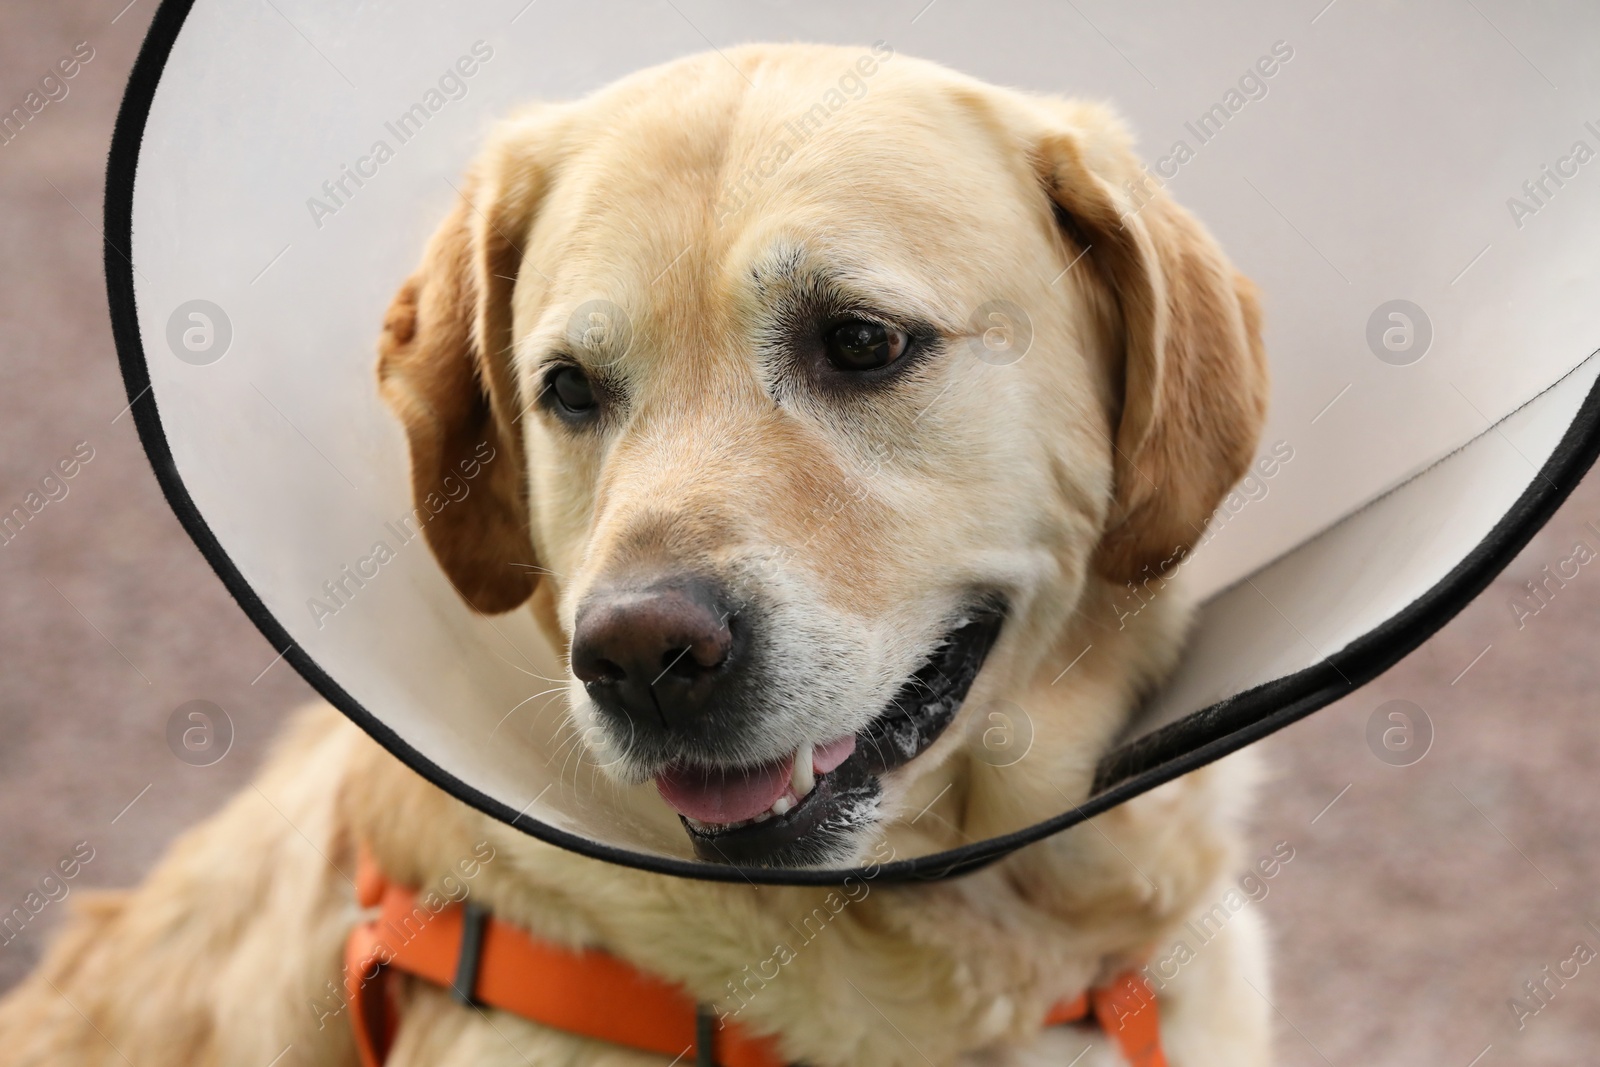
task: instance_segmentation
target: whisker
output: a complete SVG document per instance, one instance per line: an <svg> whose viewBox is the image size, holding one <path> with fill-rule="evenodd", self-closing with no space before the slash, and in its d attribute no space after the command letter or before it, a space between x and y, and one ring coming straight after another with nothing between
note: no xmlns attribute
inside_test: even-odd
<svg viewBox="0 0 1600 1067"><path fill-rule="evenodd" d="M493 737L501 725L522 706L540 697L564 691L564 687L550 689L534 694L517 703L499 720L489 736Z"/></svg>
<svg viewBox="0 0 1600 1067"><path fill-rule="evenodd" d="M503 662L524 674L554 684L565 686L571 679L549 677L522 667L500 655L497 651L492 653Z"/></svg>
<svg viewBox="0 0 1600 1067"><path fill-rule="evenodd" d="M575 733L573 736L561 742L546 760L546 765L565 752L569 752L577 746L581 744L581 735Z"/></svg>
<svg viewBox="0 0 1600 1067"><path fill-rule="evenodd" d="M546 743L552 744L556 743L559 736L563 731L572 731L575 735L578 733L576 725L569 717L563 716L556 724Z"/></svg>

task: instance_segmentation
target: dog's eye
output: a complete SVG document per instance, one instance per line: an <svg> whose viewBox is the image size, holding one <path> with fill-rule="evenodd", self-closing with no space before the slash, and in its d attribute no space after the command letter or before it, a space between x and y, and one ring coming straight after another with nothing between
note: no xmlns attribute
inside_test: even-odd
<svg viewBox="0 0 1600 1067"><path fill-rule="evenodd" d="M555 370L547 380L547 392L560 412L569 416L587 416L597 407L597 401L591 381L581 368L573 365L565 365Z"/></svg>
<svg viewBox="0 0 1600 1067"><path fill-rule="evenodd" d="M908 345L908 337L904 331L876 322L865 320L850 320L833 327L825 334L826 357L835 368L842 371L867 371L881 368L893 362L903 354Z"/></svg>

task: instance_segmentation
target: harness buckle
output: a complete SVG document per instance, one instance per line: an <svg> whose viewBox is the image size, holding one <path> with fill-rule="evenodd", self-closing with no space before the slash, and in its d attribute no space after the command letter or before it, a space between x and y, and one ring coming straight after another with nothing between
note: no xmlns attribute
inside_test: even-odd
<svg viewBox="0 0 1600 1067"><path fill-rule="evenodd" d="M700 1004L696 1005L696 1030L695 1037L696 1067L718 1067L715 1057L715 1039L716 1019L714 1011L707 1005Z"/></svg>
<svg viewBox="0 0 1600 1067"><path fill-rule="evenodd" d="M451 983L452 994L457 1001L468 1006L481 1007L475 996L476 987L484 937L490 916L489 910L468 900L463 905L461 939L457 956L456 971Z"/></svg>

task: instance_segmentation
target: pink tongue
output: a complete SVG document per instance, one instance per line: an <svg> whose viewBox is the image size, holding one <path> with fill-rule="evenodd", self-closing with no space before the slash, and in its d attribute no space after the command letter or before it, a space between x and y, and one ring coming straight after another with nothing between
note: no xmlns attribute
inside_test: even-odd
<svg viewBox="0 0 1600 1067"><path fill-rule="evenodd" d="M833 742L815 747L813 754L813 766L816 773L821 774L830 772L847 759L856 749L856 737L852 734Z"/></svg>
<svg viewBox="0 0 1600 1067"><path fill-rule="evenodd" d="M793 761L792 755L759 767L730 770L696 767L669 769L656 777L659 795L678 813L705 823L726 824L744 821L762 813L789 790ZM817 774L825 774L835 769L854 752L857 743L853 734L839 740L814 747L813 768Z"/></svg>
<svg viewBox="0 0 1600 1067"><path fill-rule="evenodd" d="M655 777L658 790L665 801L680 814L704 823L725 824L748 820L767 810L789 788L793 759L792 754L779 761L753 768L722 769L699 767L672 768Z"/></svg>

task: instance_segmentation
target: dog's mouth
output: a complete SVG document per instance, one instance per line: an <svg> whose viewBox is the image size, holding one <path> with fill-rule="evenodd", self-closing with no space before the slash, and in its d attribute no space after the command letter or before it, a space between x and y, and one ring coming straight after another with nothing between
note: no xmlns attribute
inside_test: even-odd
<svg viewBox="0 0 1600 1067"><path fill-rule="evenodd" d="M762 866L802 866L828 862L852 832L869 822L881 795L880 775L906 764L927 750L951 724L1000 633L1005 609L987 606L966 612L933 648L924 664L907 679L877 717L857 733L802 746L785 757L756 766L724 767L678 764L655 776L659 794L679 815L701 860Z"/></svg>

